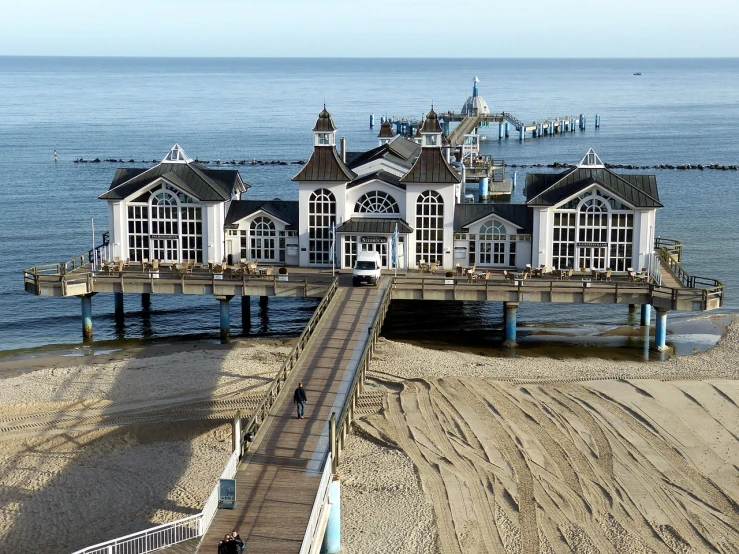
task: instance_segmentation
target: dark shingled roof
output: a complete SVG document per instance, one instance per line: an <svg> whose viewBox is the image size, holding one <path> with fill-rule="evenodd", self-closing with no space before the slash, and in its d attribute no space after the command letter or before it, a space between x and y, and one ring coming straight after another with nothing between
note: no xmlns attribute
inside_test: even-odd
<svg viewBox="0 0 739 554"><path fill-rule="evenodd" d="M355 178L356 174L344 163L334 146L315 146L314 151L307 163L301 170L292 180L295 181L305 181L348 182Z"/></svg>
<svg viewBox="0 0 739 554"><path fill-rule="evenodd" d="M402 137L398 137L391 141L364 152L347 152L347 164L350 168L354 169L377 159L381 158L406 168L410 169L412 164L411 160L420 153L420 146Z"/></svg>
<svg viewBox="0 0 739 554"><path fill-rule="evenodd" d="M398 232L403 234L412 233L413 229L403 219L397 218L369 218L353 217L335 229L337 233L348 233L369 234L373 233L384 234L393 234L397 223Z"/></svg>
<svg viewBox="0 0 739 554"><path fill-rule="evenodd" d="M552 206L596 183L623 200L636 207L662 207L659 198L656 182L656 177L652 175L639 175L617 174L605 168L595 167L576 167L565 171L559 174L527 174L525 194L529 206Z"/></svg>
<svg viewBox="0 0 739 554"><path fill-rule="evenodd" d="M320 112L316 123L313 129L314 132L331 132L336 131L336 127L329 112L326 109L324 104L324 109Z"/></svg>
<svg viewBox="0 0 739 554"><path fill-rule="evenodd" d="M443 130L439 122L438 117L436 113L432 108L430 112L426 116L426 118L423 123L420 129L420 133L442 133Z"/></svg>
<svg viewBox="0 0 739 554"><path fill-rule="evenodd" d="M525 204L492 204L466 203L464 204L456 204L454 216L454 232L466 232L466 228L473 223L489 216L493 215L510 222L521 228L521 234L530 234L532 231L532 211Z"/></svg>
<svg viewBox="0 0 739 554"><path fill-rule="evenodd" d="M383 170L379 170L365 175L364 175L355 179L348 184L346 188L352 188L366 183L373 180L377 180L405 190L406 188L405 184L401 184L399 177Z"/></svg>
<svg viewBox="0 0 739 554"><path fill-rule="evenodd" d="M236 200L231 202L225 221L226 226L237 224L241 220L261 210L289 224L287 229L297 229L299 216L299 201L286 201L278 199L271 200Z"/></svg>
<svg viewBox="0 0 739 554"><path fill-rule="evenodd" d="M388 120L382 123L379 134L378 133L378 138L392 138L395 136L393 132L392 127Z"/></svg>
<svg viewBox="0 0 739 554"><path fill-rule="evenodd" d="M243 182L237 170L220 170L209 169L195 162L188 163L162 163L149 169L133 168L121 168L117 170L108 191L98 197L101 199L112 200L124 199L144 188L160 177L166 179L201 201L224 201L229 200L234 192L248 189L249 185Z"/></svg>
<svg viewBox="0 0 739 554"><path fill-rule="evenodd" d="M439 183L443 184L458 183L461 181L461 176L449 164L442 153L440 148L433 147L421 148L421 153L408 173L400 179L400 183Z"/></svg>

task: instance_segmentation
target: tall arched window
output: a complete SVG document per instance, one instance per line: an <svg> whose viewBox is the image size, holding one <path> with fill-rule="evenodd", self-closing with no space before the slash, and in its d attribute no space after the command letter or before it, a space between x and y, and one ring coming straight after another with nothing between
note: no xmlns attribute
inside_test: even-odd
<svg viewBox="0 0 739 554"><path fill-rule="evenodd" d="M358 199L353 212L358 213L399 213L399 206L395 199L390 195L382 191L370 191Z"/></svg>
<svg viewBox="0 0 739 554"><path fill-rule="evenodd" d="M496 221L488 221L481 226L478 239L479 265L513 265L507 263L506 259L508 239L504 225L500 222Z"/></svg>
<svg viewBox="0 0 739 554"><path fill-rule="evenodd" d="M605 201L596 197L590 197L582 202L579 207L578 226L578 263L580 268L606 269L608 239L609 207Z"/></svg>
<svg viewBox="0 0 739 554"><path fill-rule="evenodd" d="M151 219L152 259L167 261L179 261L179 204L176 196L167 190L162 190L151 196L150 201L151 207L150 211Z"/></svg>
<svg viewBox="0 0 739 554"><path fill-rule="evenodd" d="M250 226L250 245L252 258L259 260L275 260L275 242L276 232L274 223L270 218L260 216L254 219Z"/></svg>
<svg viewBox="0 0 739 554"><path fill-rule="evenodd" d="M435 191L427 190L419 195L416 202L416 264L423 260L429 262L443 259L443 212L444 208L442 196Z"/></svg>
<svg viewBox="0 0 739 554"><path fill-rule="evenodd" d="M336 205L336 201L334 196L328 189L318 189L311 194L309 201L309 263L314 264L330 264L331 234L331 225L335 223Z"/></svg>

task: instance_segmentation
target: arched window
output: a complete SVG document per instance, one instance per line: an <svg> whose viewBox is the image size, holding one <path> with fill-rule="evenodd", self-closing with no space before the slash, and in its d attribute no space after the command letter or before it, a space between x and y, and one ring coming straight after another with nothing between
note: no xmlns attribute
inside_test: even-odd
<svg viewBox="0 0 739 554"><path fill-rule="evenodd" d="M370 191L358 199L353 212L358 213L399 213L399 206L395 199L390 195L382 191Z"/></svg>
<svg viewBox="0 0 739 554"><path fill-rule="evenodd" d="M167 261L180 261L179 256L179 207L177 197L166 189L151 195L150 202L151 207L150 211L151 221L150 225L152 242L152 259Z"/></svg>
<svg viewBox="0 0 739 554"><path fill-rule="evenodd" d="M427 190L419 195L416 202L416 265L422 260L431 263L432 261L443 260L443 214L444 208L442 196L435 191Z"/></svg>
<svg viewBox="0 0 739 554"><path fill-rule="evenodd" d="M251 255L254 259L261 260L275 260L275 242L276 232L274 222L269 218L260 216L254 219L250 226L250 239Z"/></svg>
<svg viewBox="0 0 739 554"><path fill-rule="evenodd" d="M578 251L578 264L580 268L591 269L605 269L608 238L608 231L609 209L608 205L603 199L592 196L582 201L578 209Z"/></svg>
<svg viewBox="0 0 739 554"><path fill-rule="evenodd" d="M330 264L331 236L331 225L335 223L336 207L336 201L334 196L328 189L318 189L311 194L309 201L309 263L314 264Z"/></svg>
<svg viewBox="0 0 739 554"><path fill-rule="evenodd" d="M483 224L480 229L478 240L479 265L515 265L512 263L507 263L506 259L508 239L504 225L500 222L491 220Z"/></svg>

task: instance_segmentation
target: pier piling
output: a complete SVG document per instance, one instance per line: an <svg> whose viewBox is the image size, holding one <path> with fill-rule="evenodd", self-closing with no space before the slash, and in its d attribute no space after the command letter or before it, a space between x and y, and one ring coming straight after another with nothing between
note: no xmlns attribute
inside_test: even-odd
<svg viewBox="0 0 739 554"><path fill-rule="evenodd" d="M230 338L230 304L231 296L225 296L223 297L217 297L220 304L220 336L223 341L228 341Z"/></svg>
<svg viewBox="0 0 739 554"><path fill-rule="evenodd" d="M145 311L149 311L151 307L151 301L150 294L148 293L145 293L141 294L141 300L142 310Z"/></svg>
<svg viewBox="0 0 739 554"><path fill-rule="evenodd" d="M81 296L82 328L83 339L87 341L92 339L93 334L92 317L92 294L90 294Z"/></svg>
<svg viewBox="0 0 739 554"><path fill-rule="evenodd" d="M489 197L489 179L486 177L481 177L479 180L479 195L481 200L487 200Z"/></svg>
<svg viewBox="0 0 739 554"><path fill-rule="evenodd" d="M124 304L123 293L114 293L114 311L116 318L121 318L124 314Z"/></svg>
<svg viewBox="0 0 739 554"><path fill-rule="evenodd" d="M651 324L651 304L642 304L641 307L641 314L640 325L643 327L649 327Z"/></svg>
<svg viewBox="0 0 739 554"><path fill-rule="evenodd" d="M505 339L503 345L507 348L512 348L517 346L516 339L517 315L518 302L504 302Z"/></svg>
<svg viewBox="0 0 739 554"><path fill-rule="evenodd" d="M251 296L246 295L241 297L241 307L242 329L243 334L247 334L251 327L250 297Z"/></svg>
<svg viewBox="0 0 739 554"><path fill-rule="evenodd" d="M332 554L340 552L341 548L340 531L341 527L340 516L340 482L335 475L329 486L329 501L330 509L327 524L321 549L321 553Z"/></svg>
<svg viewBox="0 0 739 554"><path fill-rule="evenodd" d="M661 308L657 308L656 311L655 346L655 350L663 353L666 349L666 336L667 314L668 310Z"/></svg>

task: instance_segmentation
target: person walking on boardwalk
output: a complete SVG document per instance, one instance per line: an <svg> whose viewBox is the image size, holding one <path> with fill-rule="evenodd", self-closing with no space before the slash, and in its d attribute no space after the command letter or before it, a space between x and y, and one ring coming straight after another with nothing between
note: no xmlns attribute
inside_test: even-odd
<svg viewBox="0 0 739 554"><path fill-rule="evenodd" d="M238 552L239 554L244 551L245 547L245 545L237 530L233 530L231 535L233 540L238 546Z"/></svg>
<svg viewBox="0 0 739 554"><path fill-rule="evenodd" d="M297 415L298 419L304 418L304 407L307 400L305 389L304 389L301 381L298 385L294 393L294 401L297 406Z"/></svg>

